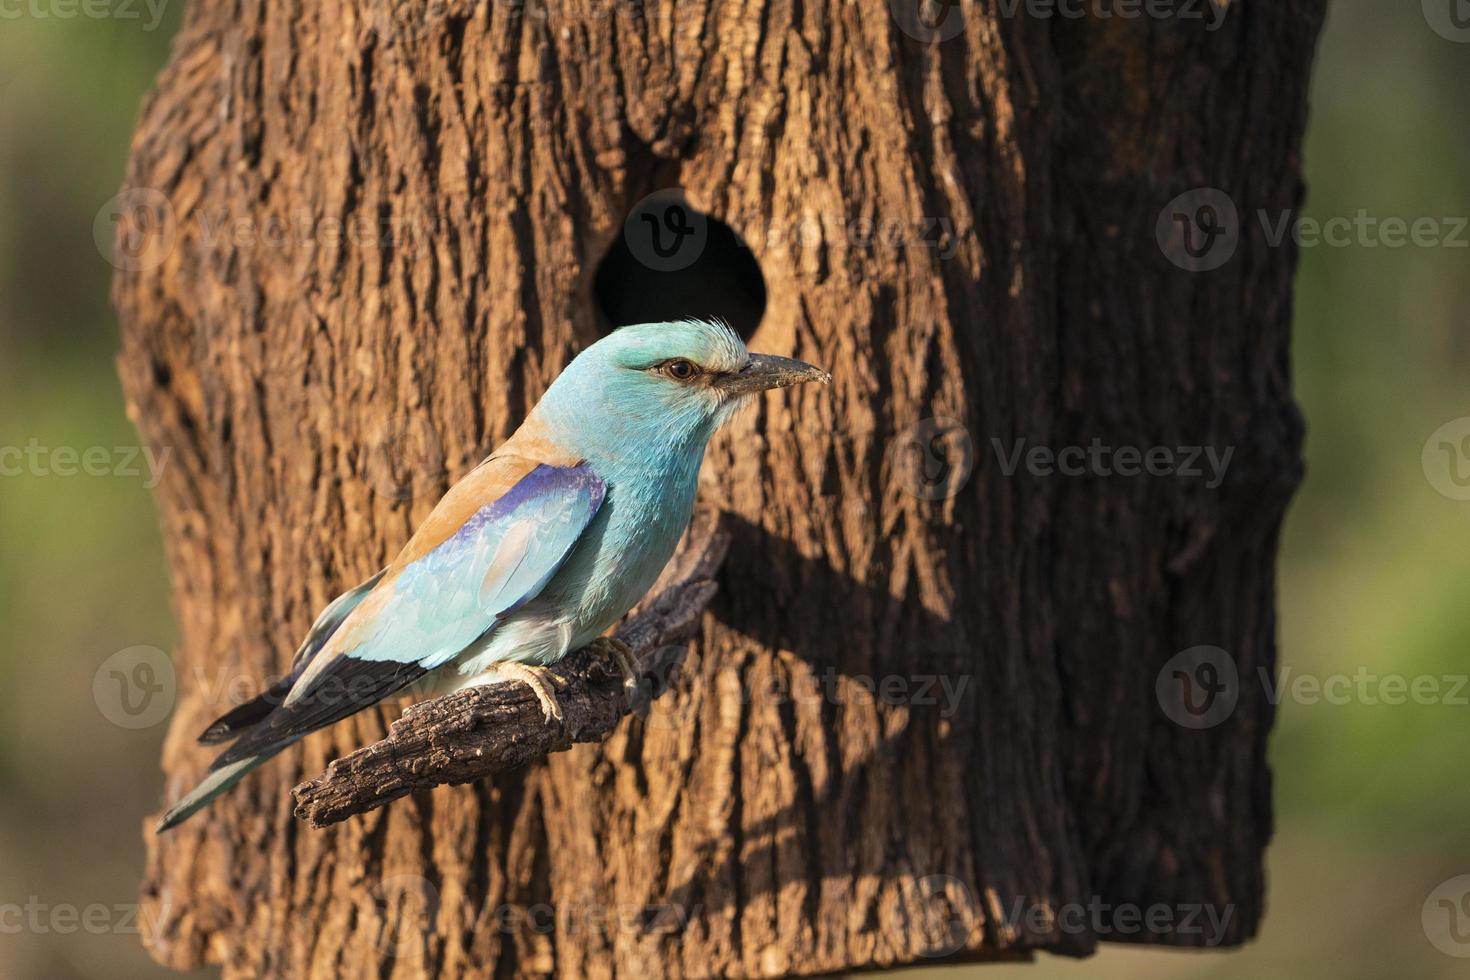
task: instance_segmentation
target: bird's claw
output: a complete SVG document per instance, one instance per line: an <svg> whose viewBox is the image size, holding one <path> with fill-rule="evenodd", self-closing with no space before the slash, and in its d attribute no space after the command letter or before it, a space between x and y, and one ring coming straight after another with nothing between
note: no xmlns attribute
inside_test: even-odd
<svg viewBox="0 0 1470 980"><path fill-rule="evenodd" d="M506 679L520 681L528 686L536 696L541 707L547 725L553 722L561 723L565 718L558 700L547 678L547 673L545 669L517 663L497 664L496 671Z"/></svg>
<svg viewBox="0 0 1470 980"><path fill-rule="evenodd" d="M617 664L622 675L624 688L630 691L637 690L641 674L638 669L637 659L627 643L612 637L598 637L588 647L597 653L610 656Z"/></svg>

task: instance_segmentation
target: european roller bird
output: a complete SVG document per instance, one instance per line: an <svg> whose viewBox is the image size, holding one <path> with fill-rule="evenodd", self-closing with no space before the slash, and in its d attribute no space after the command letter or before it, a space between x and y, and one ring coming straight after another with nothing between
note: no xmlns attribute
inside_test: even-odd
<svg viewBox="0 0 1470 980"><path fill-rule="evenodd" d="M569 652L595 643L617 661L626 679L634 678L627 648L601 635L643 597L671 556L692 514L698 474L709 438L748 395L812 381L831 382L828 373L796 359L749 353L736 333L720 323L688 320L622 327L582 351L555 380L516 432L444 495L389 566L326 606L302 643L287 675L264 694L217 719L199 739L205 745L234 740L215 760L205 778L162 817L159 832L179 824L273 756L306 735L421 682L435 692L509 680L523 681L535 692L549 724L562 712L542 672Z"/></svg>

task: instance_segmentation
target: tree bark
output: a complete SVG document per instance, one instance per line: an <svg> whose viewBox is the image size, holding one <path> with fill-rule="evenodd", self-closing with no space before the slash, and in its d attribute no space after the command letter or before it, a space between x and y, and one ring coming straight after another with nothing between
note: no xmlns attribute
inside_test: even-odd
<svg viewBox="0 0 1470 980"><path fill-rule="evenodd" d="M959 959L1090 953L1100 939L1192 945L1243 942L1259 925L1272 793L1264 753L1273 710L1255 676L1275 666L1274 562L1280 518L1300 475L1301 428L1287 369L1293 244L1273 244L1253 215L1296 208L1308 74L1322 0L1206 6L1207 18L1038 17L963 1L930 31L897 0L367 3L357 0L195 0L138 126L126 185L155 209L115 280L128 408L147 441L173 454L157 491L180 629L177 705L162 758L170 801L195 782L212 756L192 740L211 718L279 673L318 608L391 558L443 490L508 435L558 370L607 327L593 300L593 275L636 201L669 186L744 237L769 295L750 347L828 366L835 385L770 395L716 437L701 494L734 524L717 600L660 711L527 769L415 795L320 832L294 820L291 786L384 734L392 710L366 712L285 752L203 816L148 844L149 949L167 965L223 964L225 976L784 976ZM1222 479L1058 473L1008 458L1030 447L1205 447L1234 451ZM1155 241L1160 214L1178 194L1213 186L1239 207L1239 245L1217 270L1182 270ZM1200 729L1174 723L1154 692L1166 662L1201 644L1224 649L1241 678L1228 719ZM1066 909L1168 907L1174 928L1132 930ZM1177 927L1193 905L1229 914L1219 936Z"/></svg>

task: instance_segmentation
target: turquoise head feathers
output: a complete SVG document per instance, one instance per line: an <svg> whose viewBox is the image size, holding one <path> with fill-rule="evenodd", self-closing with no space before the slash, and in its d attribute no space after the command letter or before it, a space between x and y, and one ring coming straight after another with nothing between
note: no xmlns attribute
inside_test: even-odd
<svg viewBox="0 0 1470 980"><path fill-rule="evenodd" d="M793 359L749 353L737 333L719 321L684 320L628 326L618 329L581 352L550 387L533 414L554 436L593 462L612 466L629 463L628 453L662 464L669 454L693 453L695 467L711 434L738 407L745 394L814 380L829 381L827 373Z"/></svg>

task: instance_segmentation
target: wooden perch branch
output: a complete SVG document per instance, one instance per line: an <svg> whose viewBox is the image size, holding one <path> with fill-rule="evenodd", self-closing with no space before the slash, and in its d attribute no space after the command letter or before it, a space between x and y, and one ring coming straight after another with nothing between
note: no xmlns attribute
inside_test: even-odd
<svg viewBox="0 0 1470 980"><path fill-rule="evenodd" d="M321 828L419 791L440 785L465 783L535 761L580 742L601 742L626 715L638 710L668 689L685 657L686 645L716 589L713 579L728 549L729 535L716 511L698 512L682 546L650 594L654 596L627 617L614 634L632 649L641 681L636 691L625 690L617 664L580 649L551 668L548 676L564 712L561 722L547 721L533 692L519 681L473 688L410 706L394 724L386 738L332 762L323 774L294 787L295 816Z"/></svg>

